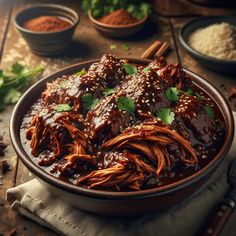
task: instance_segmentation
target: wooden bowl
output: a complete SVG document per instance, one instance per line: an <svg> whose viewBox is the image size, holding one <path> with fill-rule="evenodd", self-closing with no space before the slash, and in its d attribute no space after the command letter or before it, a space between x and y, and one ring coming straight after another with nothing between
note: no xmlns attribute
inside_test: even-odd
<svg viewBox="0 0 236 236"><path fill-rule="evenodd" d="M111 25L103 23L97 20L92 16L91 12L89 12L88 16L93 27L100 33L105 36L113 38L126 38L131 36L137 33L143 28L147 21L148 17L149 16L146 16L142 19L137 22L127 25Z"/></svg>
<svg viewBox="0 0 236 236"><path fill-rule="evenodd" d="M232 143L234 131L234 125L232 113L226 101L217 89L212 86L211 84L201 77L186 69L185 71L192 79L194 84L201 89L208 93L218 106L224 120L226 129L226 135L224 140L222 140L222 146L215 158L207 165L192 175L183 179L162 187L138 191L120 192L116 192L83 188L74 185L57 178L49 174L41 168L28 156L21 139L20 132L22 121L26 113L39 96L46 87L46 83L52 81L65 74L73 74L83 68L87 68L93 63L99 61L97 60L77 64L70 66L44 78L34 85L25 93L16 106L11 117L10 128L10 135L13 146L20 159L29 170L51 193L74 206L87 211L105 215L126 216L135 215L139 215L152 212L156 212L160 209L180 202L187 198L208 180L211 175L217 168L226 156ZM138 64L148 64L151 60L131 59L128 62Z"/></svg>

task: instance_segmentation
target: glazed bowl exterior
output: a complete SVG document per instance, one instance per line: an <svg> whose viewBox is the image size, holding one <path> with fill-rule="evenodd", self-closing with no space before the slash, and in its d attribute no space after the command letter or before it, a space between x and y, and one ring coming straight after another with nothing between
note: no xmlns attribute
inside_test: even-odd
<svg viewBox="0 0 236 236"><path fill-rule="evenodd" d="M192 194L203 185L217 168L226 156L232 143L234 131L234 126L232 113L227 103L221 94L209 83L201 77L185 69L185 71L192 79L195 85L208 93L218 106L222 114L225 123L226 131L226 135L224 140L222 140L222 147L212 161L207 165L192 175L184 179L162 187L138 191L116 192L90 189L79 187L63 181L49 174L39 167L27 154L22 144L20 136L20 130L23 118L32 105L38 98L43 90L46 88L46 84L65 74L73 74L83 68L88 68L90 65L98 60L76 64L61 70L44 78L30 88L23 96L17 104L12 115L10 125L10 135L13 146L20 159L29 170L52 194L66 201L70 204L84 210L98 214L120 216L138 215L157 211L160 209L180 202ZM146 64L150 62L149 60L133 59L129 59L129 63L142 64Z"/></svg>
<svg viewBox="0 0 236 236"><path fill-rule="evenodd" d="M198 29L207 27L213 24L217 24L219 23L226 22L236 26L236 17L234 16L220 16L218 17L204 17L193 20L184 25L181 29L179 33L179 39L181 44L186 51L191 54L192 57L205 67L209 69L214 71L221 72L229 74L236 74L236 60L234 61L219 59L203 54L200 52L194 49L189 45L188 40L189 36Z"/></svg>
<svg viewBox="0 0 236 236"><path fill-rule="evenodd" d="M105 36L113 38L126 38L136 34L144 27L147 21L148 17L149 16L146 16L142 19L135 23L134 23L127 25L113 25L105 24L99 21L92 16L91 12L89 12L88 16L93 27L100 33Z"/></svg>
<svg viewBox="0 0 236 236"><path fill-rule="evenodd" d="M16 14L14 21L15 26L18 30L29 46L29 47L33 53L42 56L54 56L63 53L68 47L72 39L75 29L79 22L79 15L73 10L69 8L60 5L52 4L41 4L39 5L35 5L31 7L24 9ZM68 20L72 25L60 31L50 32L37 32L29 30L23 27L24 22L30 19L39 17L42 16L55 16L63 18Z"/></svg>

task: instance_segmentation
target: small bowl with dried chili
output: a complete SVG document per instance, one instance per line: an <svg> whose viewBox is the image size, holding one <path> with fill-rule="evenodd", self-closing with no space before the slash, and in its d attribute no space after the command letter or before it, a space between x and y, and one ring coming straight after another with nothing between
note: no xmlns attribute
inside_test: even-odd
<svg viewBox="0 0 236 236"><path fill-rule="evenodd" d="M123 9L118 9L111 13L102 17L98 18L94 18L90 10L88 13L88 15L91 22L94 28L100 33L106 36L114 38L125 38L133 35L139 32L144 26L148 18L148 15L145 15L142 19L138 19L134 17L134 16Z"/></svg>
<svg viewBox="0 0 236 236"><path fill-rule="evenodd" d="M28 44L32 52L38 55L45 56L54 56L63 53L67 48L70 43L74 33L75 29L79 22L79 17L77 13L73 10L69 8L60 5L50 4L42 4L27 8L21 11L15 16L14 23L16 27L19 31Z"/></svg>

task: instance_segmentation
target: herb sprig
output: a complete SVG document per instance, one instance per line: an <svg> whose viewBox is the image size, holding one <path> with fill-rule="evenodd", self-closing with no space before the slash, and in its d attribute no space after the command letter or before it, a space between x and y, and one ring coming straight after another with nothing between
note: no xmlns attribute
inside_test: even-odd
<svg viewBox="0 0 236 236"><path fill-rule="evenodd" d="M40 66L38 66L34 68L30 68L26 66L19 63L16 63L12 65L12 67L8 70L0 70L0 112L4 109L6 104L15 104L20 98L25 88L42 73L44 69Z"/></svg>
<svg viewBox="0 0 236 236"><path fill-rule="evenodd" d="M58 104L58 105L54 107L54 110L57 112L68 112L72 110L72 107L68 104Z"/></svg>

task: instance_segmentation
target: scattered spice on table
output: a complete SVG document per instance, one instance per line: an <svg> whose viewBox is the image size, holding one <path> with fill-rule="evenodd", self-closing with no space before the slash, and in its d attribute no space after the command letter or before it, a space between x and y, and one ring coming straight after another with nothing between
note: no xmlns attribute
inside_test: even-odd
<svg viewBox="0 0 236 236"><path fill-rule="evenodd" d="M109 14L98 19L96 19L102 23L112 25L127 25L135 23L139 21L138 19L134 17L129 13L123 9L119 9Z"/></svg>
<svg viewBox="0 0 236 236"><path fill-rule="evenodd" d="M236 61L236 27L233 25L226 22L221 22L223 23L213 24L205 28L201 28L192 33L189 38L189 45L194 49L206 55L216 58L226 60L231 60Z"/></svg>
<svg viewBox="0 0 236 236"><path fill-rule="evenodd" d="M23 26L25 28L32 31L41 32L53 32L62 30L67 28L71 26L71 23L68 21L55 16L41 16L29 20L24 23Z"/></svg>
<svg viewBox="0 0 236 236"><path fill-rule="evenodd" d="M2 161L0 163L0 176L2 174L3 175L7 173L7 171L11 170L10 169L10 166L6 160Z"/></svg>

